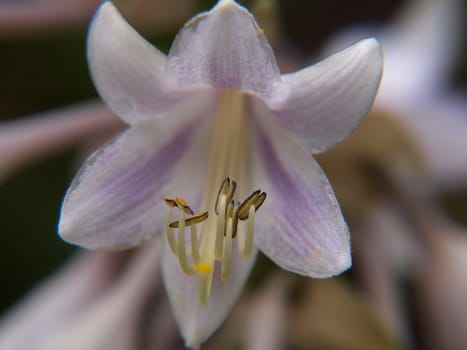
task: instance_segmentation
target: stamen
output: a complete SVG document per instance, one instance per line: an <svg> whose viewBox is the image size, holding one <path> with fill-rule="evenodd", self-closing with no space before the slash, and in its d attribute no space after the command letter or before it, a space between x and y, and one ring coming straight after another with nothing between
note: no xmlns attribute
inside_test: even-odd
<svg viewBox="0 0 467 350"><path fill-rule="evenodd" d="M224 231L225 225L225 221L226 205L227 197L226 195L222 195L219 206L219 213L217 217L217 223L215 243L215 258L219 260L222 260L223 248Z"/></svg>
<svg viewBox="0 0 467 350"><path fill-rule="evenodd" d="M226 202L230 202L232 199L234 195L237 185L235 181L231 181L229 177L225 178L219 189L219 190L217 197L216 196L215 212L217 216L221 212L219 206L219 202L222 197L222 196L226 196Z"/></svg>
<svg viewBox="0 0 467 350"><path fill-rule="evenodd" d="M240 254L242 258L249 258L251 255L253 251L254 236L255 220L255 215L256 209L254 205L252 205L249 209L247 228L244 247L241 249Z"/></svg>
<svg viewBox="0 0 467 350"><path fill-rule="evenodd" d="M235 238L237 233L238 225L238 207L239 203L235 204L234 200L231 200L227 207L226 212L226 220L230 219L231 217L233 221L232 226L232 238ZM224 236L226 236L227 226L225 226L224 232Z"/></svg>
<svg viewBox="0 0 467 350"><path fill-rule="evenodd" d="M177 207L177 203L175 198L165 198L164 200L169 207Z"/></svg>
<svg viewBox="0 0 467 350"><path fill-rule="evenodd" d="M258 190L254 192L241 203L234 200L234 196L237 184L229 178L225 178L218 192L214 208L214 217L209 216L208 210L186 219L186 215L193 215L193 211L184 199L178 197L165 199L168 206L166 225L167 238L171 250L178 257L181 268L185 274L190 275L197 273L198 279L198 297L200 305L205 305L210 297L212 282L216 261L220 261L220 278L225 283L229 278L231 269L233 245L233 240L236 236L239 228L238 224L239 220L247 220L246 227L246 232L240 232L238 247L239 255L244 258L249 258L253 252L255 220L256 212L266 199L266 193ZM179 221L172 221L172 213L174 207L179 209ZM190 227L190 245L188 248L185 239L185 231L186 227ZM198 237L197 225L207 221L203 227L204 231L202 235ZM176 237L173 229L178 229Z"/></svg>
<svg viewBox="0 0 467 350"><path fill-rule="evenodd" d="M188 262L185 241L185 218L184 220L185 210L180 210L179 224L178 231L178 254L179 261L183 271L188 275L194 274L195 270L192 268Z"/></svg>
<svg viewBox="0 0 467 350"><path fill-rule="evenodd" d="M183 211L188 214L193 215L194 215L194 213L192 209L191 209L183 198L177 197L176 196L175 200L178 207Z"/></svg>
<svg viewBox="0 0 467 350"><path fill-rule="evenodd" d="M246 199L244 201L240 206L239 211L239 218L240 220L244 220L248 219L249 214L251 206L255 206L255 211L257 211L264 202L266 198L266 193L259 190L258 190L254 192Z"/></svg>
<svg viewBox="0 0 467 350"><path fill-rule="evenodd" d="M173 228L172 229L169 223L172 221L172 210L173 206L168 203L166 198L166 200L168 207L166 219L165 229L169 246L172 252L176 255L177 255L177 246Z"/></svg>
<svg viewBox="0 0 467 350"><path fill-rule="evenodd" d="M196 225L192 225L190 229L190 233L191 249L194 265L195 263L195 268L197 272L199 271L200 259L201 261L200 256L198 242L198 237L197 232Z"/></svg>
<svg viewBox="0 0 467 350"><path fill-rule="evenodd" d="M203 212L197 215L187 219L185 219L185 226L192 226L192 225L200 223L204 221L208 218L208 212L206 211L207 212ZM171 222L169 226L171 228L178 228L179 226L179 222L177 221L173 221L175 222Z"/></svg>
<svg viewBox="0 0 467 350"><path fill-rule="evenodd" d="M233 219L229 218L227 222L226 237L225 235L223 250L223 257L221 271L221 279L224 283L228 279L230 272L231 261L232 251L232 239Z"/></svg>

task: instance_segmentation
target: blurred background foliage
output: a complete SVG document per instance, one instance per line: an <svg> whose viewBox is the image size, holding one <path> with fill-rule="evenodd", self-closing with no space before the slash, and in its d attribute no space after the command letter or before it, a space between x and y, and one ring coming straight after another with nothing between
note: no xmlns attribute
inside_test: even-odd
<svg viewBox="0 0 467 350"><path fill-rule="evenodd" d="M0 273L2 280L0 291L0 312L9 307L41 280L59 267L74 249L60 240L56 234L57 217L62 197L78 165L79 148L56 154L52 157L29 164L15 173L0 185L0 217L3 248L0 257ZM31 30L0 29L0 65L1 69L0 90L0 121L12 120L27 115L98 98L89 76L85 55L86 35L89 15L77 23L63 27L40 28ZM297 57L316 57L328 39L338 31L353 24L364 22L379 24L386 23L405 1L401 0L355 0L351 1L331 0L279 0L273 14L281 34L282 46ZM166 14L174 19L163 26L137 22L137 18L131 17L131 0L125 0L118 3L124 15L126 10L130 20L158 47L166 51L181 24L198 10L210 8L216 1L212 0L192 0L190 10ZM292 318L299 319L304 316L299 311L315 309L322 298L326 304L347 298L338 287L339 281L327 281L324 289L313 292L309 285L317 282L299 279L294 283L301 284L302 294L319 293L310 297L310 303L317 304L293 312ZM466 223L465 205L466 189L456 192L446 193L437 198L457 221ZM451 82L460 88L465 88L467 81L467 46L465 40L451 73ZM320 344L319 335L312 333L308 334L310 339L302 339L303 333L298 332L293 349L307 349L304 345L311 339L319 349L331 349L339 346ZM260 258L252 281L255 286L255 280L269 265L265 258ZM337 314L329 316L332 322L348 316L339 315L339 305L334 305ZM378 349L378 341L393 342L384 336L376 337L373 349ZM254 9L259 1L239 1ZM267 20L268 11L265 16L259 15L259 20ZM313 320L315 327L319 326L321 320ZM345 340L352 344L352 333ZM235 324L236 316L227 321ZM353 278L351 271L345 278ZM357 343L349 348L359 348ZM398 348L397 343L389 347ZM242 309L235 311L241 315ZM212 348L216 348L215 339Z"/></svg>

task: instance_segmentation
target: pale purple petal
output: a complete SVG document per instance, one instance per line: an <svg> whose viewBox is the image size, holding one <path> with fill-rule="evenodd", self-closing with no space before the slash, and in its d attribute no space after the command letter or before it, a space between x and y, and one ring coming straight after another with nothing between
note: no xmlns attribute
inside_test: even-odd
<svg viewBox="0 0 467 350"><path fill-rule="evenodd" d="M167 70L167 57L143 38L128 24L110 1L105 1L97 11L90 28L88 38L88 58L91 74L97 89L102 97L111 109L125 121L131 124L139 121L153 118L161 112L170 107L191 93L181 91Z"/></svg>
<svg viewBox="0 0 467 350"><path fill-rule="evenodd" d="M234 251L232 255L231 269L228 281L222 282L220 278L220 265L217 265L214 274L211 295L207 305L203 306L199 304L197 292L197 276L186 276L182 271L178 260L166 243L164 250L162 265L164 281L172 308L181 333L185 341L186 346L196 349L212 335L220 326L226 318L243 288L255 260L256 250L249 259L244 259L240 257L234 243Z"/></svg>
<svg viewBox="0 0 467 350"><path fill-rule="evenodd" d="M258 219L255 240L257 247L282 268L303 275L320 278L332 276L342 272L349 268L351 264L349 232L329 182L317 162L294 139L292 135L280 126L261 102L255 102L254 114L257 122L255 133L255 188L260 188L268 194L266 201L257 214Z"/></svg>
<svg viewBox="0 0 467 350"><path fill-rule="evenodd" d="M267 99L267 104L277 115L283 126L299 137L305 148L313 152L321 152L333 146L344 139L357 127L361 120L368 112L373 102L380 82L382 67L382 52L379 43L373 39L366 39L314 65L295 73L282 76L283 84L278 85L274 95Z"/></svg>
<svg viewBox="0 0 467 350"><path fill-rule="evenodd" d="M100 103L88 103L30 116L0 124L0 181L20 167L32 161L44 156L60 152L73 144L86 138L95 136L107 132L120 130L125 125Z"/></svg>
<svg viewBox="0 0 467 350"><path fill-rule="evenodd" d="M210 100L203 96L187 105L182 105L163 116L164 122L154 120L140 123L128 129L88 158L71 185L63 202L59 227L59 233L65 240L89 249L120 249L138 245L156 235L163 226L166 210L164 197L178 195L177 188L186 188L182 194L193 192L199 193L198 183L202 183L205 169L198 165L208 157L209 138L203 137L206 130L206 122L210 120L211 111Z"/></svg>
<svg viewBox="0 0 467 350"><path fill-rule="evenodd" d="M209 12L199 15L190 21L178 35L171 49L169 56L169 68L185 84L202 84L220 88L232 88L266 95L272 90L274 83L280 80L279 72L271 49L264 34L248 11L231 0L222 0Z"/></svg>
<svg viewBox="0 0 467 350"><path fill-rule="evenodd" d="M20 304L12 308L0 321L0 350L23 349L38 349L40 344L66 322L74 318L76 314L89 305L97 297L101 294L110 283L115 269L115 256L108 253L85 253L74 259L63 269L29 294Z"/></svg>

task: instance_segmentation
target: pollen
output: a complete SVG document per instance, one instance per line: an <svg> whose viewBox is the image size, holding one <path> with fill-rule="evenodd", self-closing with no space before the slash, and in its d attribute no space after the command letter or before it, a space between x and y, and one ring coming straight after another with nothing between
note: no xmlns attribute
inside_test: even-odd
<svg viewBox="0 0 467 350"><path fill-rule="evenodd" d="M266 198L266 193L257 190L241 202L234 200L238 184L227 176L220 185L215 201L209 211L205 211L195 215L186 201L182 197L164 198L168 208L166 223L167 242L172 252L178 258L181 269L185 274L198 278L198 298L201 305L205 305L209 299L213 277L217 265L220 265L220 278L225 283L229 280L233 250L236 249L241 257L247 259L252 256L254 239L255 213L262 205ZM173 220L172 216L174 208L179 210L178 220ZM240 225L238 221L246 221L245 227ZM234 240L240 233L240 238L235 240L237 244L233 245ZM186 233L187 229L190 233L187 238Z"/></svg>
<svg viewBox="0 0 467 350"><path fill-rule="evenodd" d="M197 265L196 263L195 269L197 273L211 273L213 269L212 270L212 266L206 263L198 263Z"/></svg>

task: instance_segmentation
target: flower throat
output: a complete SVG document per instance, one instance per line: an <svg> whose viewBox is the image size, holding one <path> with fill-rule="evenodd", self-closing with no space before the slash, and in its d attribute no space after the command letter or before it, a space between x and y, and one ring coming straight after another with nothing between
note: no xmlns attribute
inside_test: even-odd
<svg viewBox="0 0 467 350"><path fill-rule="evenodd" d="M224 283L229 279L232 257L235 248L233 241L237 241L236 247L240 256L246 259L252 257L254 242L255 213L266 200L266 193L256 190L248 196L244 196L244 188L248 158L248 139L247 116L245 112L246 95L234 90L227 89L222 92L220 103L214 120L208 174L205 187L207 190L203 197L203 207L208 210L196 215L183 198L177 197L164 199L168 207L165 229L169 247L178 259L183 272L188 275L196 275L198 279L198 298L201 305L208 304L214 273L220 273L220 278ZM178 210L178 221L173 218L173 210ZM232 179L240 179L238 183ZM189 228L189 236L185 233Z"/></svg>

